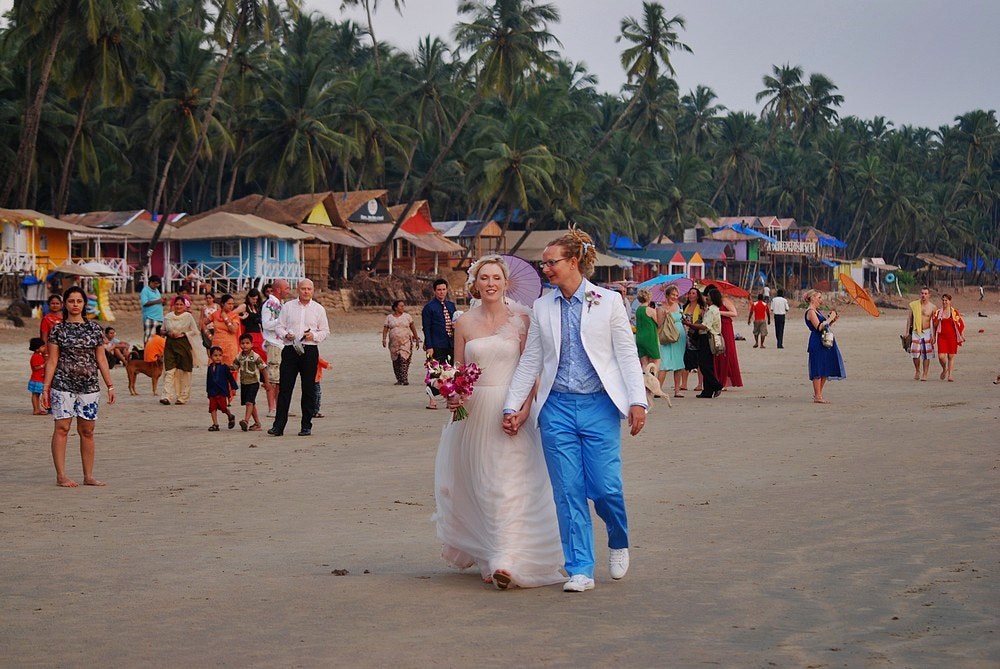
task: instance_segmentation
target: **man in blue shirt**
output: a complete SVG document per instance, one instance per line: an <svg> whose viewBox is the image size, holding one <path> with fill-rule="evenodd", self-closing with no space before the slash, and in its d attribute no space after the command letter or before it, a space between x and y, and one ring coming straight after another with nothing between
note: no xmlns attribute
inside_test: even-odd
<svg viewBox="0 0 1000 669"><path fill-rule="evenodd" d="M426 355L442 363L449 362L454 352L454 336L453 319L456 308L455 304L447 299L448 285L446 279L440 278L434 281L434 297L424 307L422 311L422 325ZM437 390L428 385L427 390L429 401L428 409L437 409L434 397L439 394Z"/></svg>
<svg viewBox="0 0 1000 669"><path fill-rule="evenodd" d="M163 304L167 301L162 296L160 291L161 281L160 277L156 275L151 275L146 285L140 293L140 300L143 323L143 341L144 345L155 332L157 326L163 323Z"/></svg>

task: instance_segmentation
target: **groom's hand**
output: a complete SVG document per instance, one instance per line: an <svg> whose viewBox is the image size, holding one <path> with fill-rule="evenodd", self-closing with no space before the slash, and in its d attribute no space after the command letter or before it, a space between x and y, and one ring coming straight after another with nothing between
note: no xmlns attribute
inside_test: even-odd
<svg viewBox="0 0 1000 669"><path fill-rule="evenodd" d="M635 436L643 429L646 418L646 410L644 407L637 405L630 406L628 421L631 436Z"/></svg>

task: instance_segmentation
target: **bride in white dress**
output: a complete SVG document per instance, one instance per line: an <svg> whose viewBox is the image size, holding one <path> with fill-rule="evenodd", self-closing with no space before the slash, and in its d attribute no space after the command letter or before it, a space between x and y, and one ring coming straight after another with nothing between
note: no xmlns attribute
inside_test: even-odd
<svg viewBox="0 0 1000 669"><path fill-rule="evenodd" d="M463 421L449 421L443 431L436 459L435 484L437 534L443 545L442 556L452 566L463 569L476 564L484 580L503 590L513 586L532 587L565 582L566 577L561 570L564 561L552 491L537 429L526 424L513 438L504 433L501 420L505 396L523 347L529 322L529 310L503 298L509 270L499 256L486 256L470 268L469 292L482 303L456 320L454 363L476 362L483 370L471 396L462 400L470 415ZM451 409L459 400L451 399Z"/></svg>

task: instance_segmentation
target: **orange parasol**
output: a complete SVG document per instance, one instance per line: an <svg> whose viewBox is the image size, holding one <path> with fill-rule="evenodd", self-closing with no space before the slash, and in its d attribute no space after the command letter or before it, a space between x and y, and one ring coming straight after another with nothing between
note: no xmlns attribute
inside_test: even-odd
<svg viewBox="0 0 1000 669"><path fill-rule="evenodd" d="M862 308L871 315L876 318L880 316L880 312L878 308L867 291L846 274L840 273L839 278L847 294Z"/></svg>

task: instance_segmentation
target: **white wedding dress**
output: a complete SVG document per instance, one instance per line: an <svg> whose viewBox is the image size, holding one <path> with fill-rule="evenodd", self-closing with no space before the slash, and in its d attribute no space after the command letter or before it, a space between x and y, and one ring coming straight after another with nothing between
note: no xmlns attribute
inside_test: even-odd
<svg viewBox="0 0 1000 669"><path fill-rule="evenodd" d="M532 587L564 582L567 578L560 570L564 562L552 492L537 428L532 420L525 424L513 438L502 430L502 411L507 390L520 356L520 338L526 326L517 311L493 336L475 339L466 343L465 360L479 365L483 372L465 405L470 415L460 422L450 421L444 428L436 459L435 484L437 535L444 545L442 555L450 565L461 569L477 564L484 579L500 569L508 570L516 586Z"/></svg>

